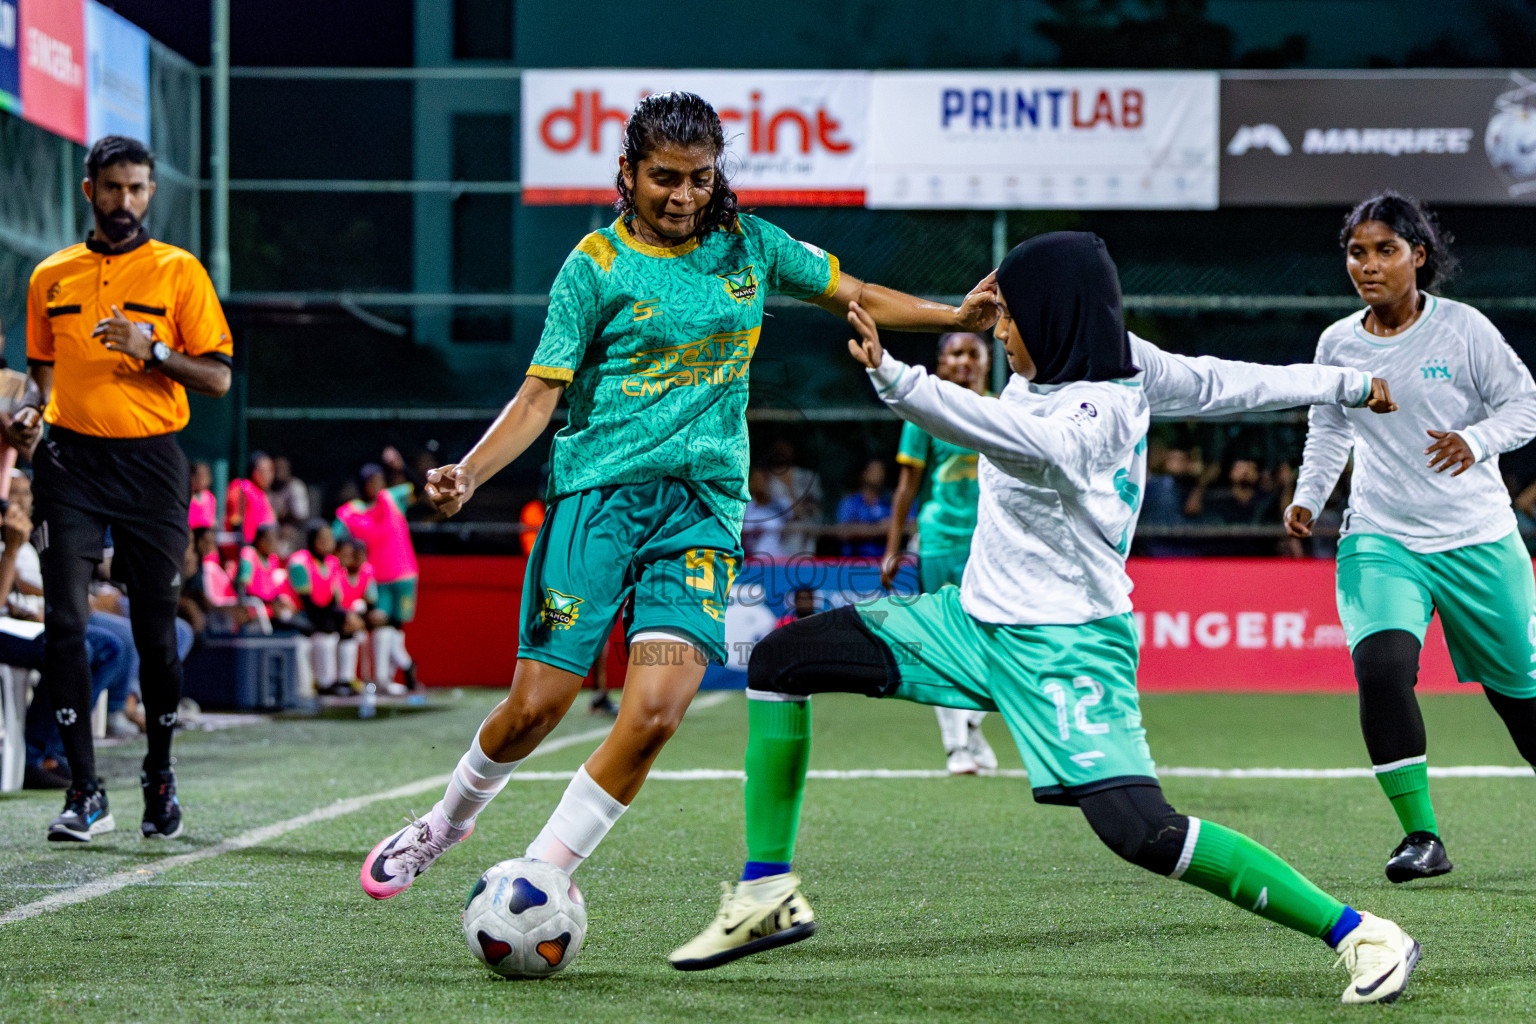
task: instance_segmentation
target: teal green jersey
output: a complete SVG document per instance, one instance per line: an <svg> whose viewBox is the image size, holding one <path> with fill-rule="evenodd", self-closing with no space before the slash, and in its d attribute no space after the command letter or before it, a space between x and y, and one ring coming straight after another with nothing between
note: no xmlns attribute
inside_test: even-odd
<svg viewBox="0 0 1536 1024"><path fill-rule="evenodd" d="M737 227L671 248L652 247L637 240L622 221L586 236L566 260L553 285L545 328L527 374L565 383L570 418L552 441L550 498L598 487L675 477L687 483L734 534L738 534L747 496L748 442L746 419L749 365L759 339L767 294L807 299L834 293L840 276L836 258L758 218L742 214Z"/></svg>
<svg viewBox="0 0 1536 1024"><path fill-rule="evenodd" d="M976 526L979 489L977 474L977 453L933 437L909 421L903 425L897 456L898 463L926 471L922 502L918 516L919 552L937 552L968 546Z"/></svg>

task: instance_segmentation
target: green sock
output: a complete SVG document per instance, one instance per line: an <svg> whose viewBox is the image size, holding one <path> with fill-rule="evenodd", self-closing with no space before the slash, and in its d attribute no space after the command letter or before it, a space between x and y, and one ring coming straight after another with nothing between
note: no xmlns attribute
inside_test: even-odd
<svg viewBox="0 0 1536 1024"><path fill-rule="evenodd" d="M1180 878L1269 920L1317 938L1326 938L1347 907L1324 892L1272 852L1246 836L1212 822L1191 818L1191 828L1199 826L1193 856Z"/></svg>
<svg viewBox="0 0 1536 1024"><path fill-rule="evenodd" d="M811 713L809 701L776 701L748 699L749 736L745 758L746 841L749 861L792 863L811 743Z"/></svg>
<svg viewBox="0 0 1536 1024"><path fill-rule="evenodd" d="M1423 831L1438 835L1437 824L1429 792L1426 760L1422 758L1408 764L1403 764L1385 771L1379 767L1375 769L1377 781L1392 804L1405 833Z"/></svg>

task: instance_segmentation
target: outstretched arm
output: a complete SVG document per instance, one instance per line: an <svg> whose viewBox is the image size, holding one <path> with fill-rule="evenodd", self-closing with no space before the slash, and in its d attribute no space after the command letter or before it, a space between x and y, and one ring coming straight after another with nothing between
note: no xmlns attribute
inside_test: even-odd
<svg viewBox="0 0 1536 1024"><path fill-rule="evenodd" d="M524 452L540 435L549 422L564 386L561 382L530 376L524 381L517 395L507 405L477 443L459 463L428 471L425 493L437 510L446 516L452 516L468 502L481 482L489 479Z"/></svg>
<svg viewBox="0 0 1536 1024"><path fill-rule="evenodd" d="M999 316L995 273L987 276L972 289L958 307L925 299L841 274L834 294L808 299L814 304L840 317L846 317L851 305L856 304L868 313L878 327L906 331L924 331L947 330L981 332L990 329Z"/></svg>
<svg viewBox="0 0 1536 1024"><path fill-rule="evenodd" d="M1209 357L1190 357L1169 353L1132 334L1131 341L1133 360L1144 372L1144 392L1154 418L1188 419L1252 412L1274 411L1309 405L1339 405L1370 408L1373 412L1384 413L1397 410L1385 381L1359 370L1317 363L1277 366Z"/></svg>

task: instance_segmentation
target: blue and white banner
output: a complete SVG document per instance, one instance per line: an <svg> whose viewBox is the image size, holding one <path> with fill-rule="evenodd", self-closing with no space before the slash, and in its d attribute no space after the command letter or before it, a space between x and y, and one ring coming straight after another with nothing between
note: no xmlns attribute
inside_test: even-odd
<svg viewBox="0 0 1536 1024"><path fill-rule="evenodd" d="M105 135L125 135L149 144L150 114L149 36L134 24L93 0L86 0L85 13L87 143L91 143Z"/></svg>
<svg viewBox="0 0 1536 1024"><path fill-rule="evenodd" d="M19 47L20 33L18 12L16 0L0 0L0 109L20 114L20 78Z"/></svg>
<svg viewBox="0 0 1536 1024"><path fill-rule="evenodd" d="M995 72L878 72L872 75L866 197L869 207L922 208L1210 209L1217 205L1219 76L1214 72Z"/></svg>

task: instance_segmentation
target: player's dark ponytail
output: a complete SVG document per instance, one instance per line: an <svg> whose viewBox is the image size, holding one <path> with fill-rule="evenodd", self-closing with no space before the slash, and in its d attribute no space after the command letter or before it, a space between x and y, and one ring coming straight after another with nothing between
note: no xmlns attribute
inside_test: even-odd
<svg viewBox="0 0 1536 1024"><path fill-rule="evenodd" d="M1391 190L1376 194L1356 205L1346 218L1340 236L1341 247L1346 248L1355 229L1368 220L1382 222L1412 246L1423 246L1426 254L1425 263L1416 270L1416 283L1420 290L1434 290L1454 274L1459 264L1449 248L1455 238L1440 226L1437 217L1420 201Z"/></svg>
<svg viewBox="0 0 1536 1024"><path fill-rule="evenodd" d="M695 235L701 238L713 230L734 228L737 215L737 201L724 167L725 143L722 124L717 113L705 100L693 93L677 91L653 94L641 100L632 112L624 131L624 156L632 171L660 145L671 144L686 147L704 144L713 148L715 155L715 178L710 200L700 215ZM619 197L614 206L621 217L629 218L635 211L634 200L621 168L615 179Z"/></svg>

